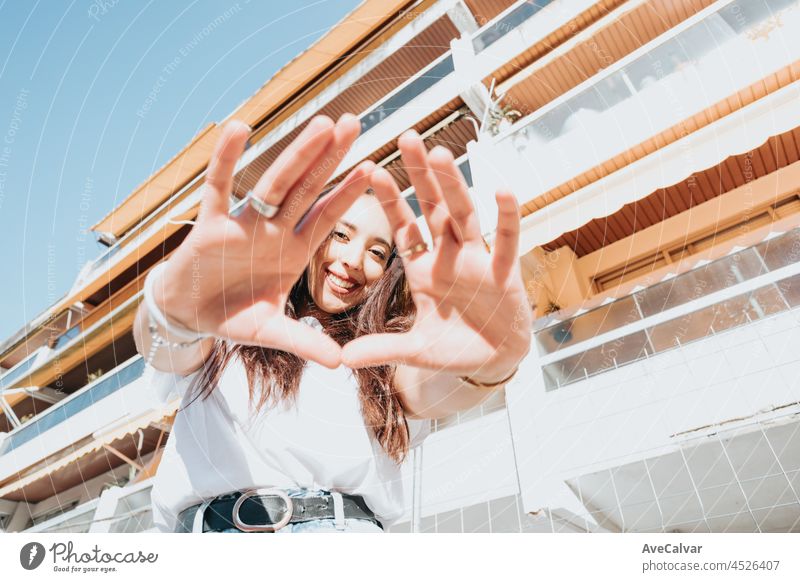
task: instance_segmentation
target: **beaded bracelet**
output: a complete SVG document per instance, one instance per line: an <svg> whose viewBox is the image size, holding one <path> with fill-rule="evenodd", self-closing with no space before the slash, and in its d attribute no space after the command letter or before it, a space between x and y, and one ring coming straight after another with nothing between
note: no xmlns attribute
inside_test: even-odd
<svg viewBox="0 0 800 582"><path fill-rule="evenodd" d="M210 335L197 332L169 322L167 318L161 311L156 304L153 297L153 278L155 274L165 267L166 263L162 262L151 269L145 278L143 294L143 302L147 311L148 319L148 329L151 339L151 345L145 363L150 364L158 349L163 346L175 349L183 349L193 345ZM169 336L185 339L185 341L170 341L158 333L159 324L165 330Z"/></svg>

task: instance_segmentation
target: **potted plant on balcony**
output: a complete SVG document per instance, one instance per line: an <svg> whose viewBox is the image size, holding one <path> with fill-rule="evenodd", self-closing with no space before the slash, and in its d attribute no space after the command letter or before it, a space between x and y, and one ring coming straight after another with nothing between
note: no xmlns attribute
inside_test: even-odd
<svg viewBox="0 0 800 582"><path fill-rule="evenodd" d="M102 369L97 369L97 370L87 375L87 383L90 383L98 379L103 376L104 372Z"/></svg>
<svg viewBox="0 0 800 582"><path fill-rule="evenodd" d="M566 321L568 322L561 322L555 325L550 328L550 334L557 343L562 344L571 341L572 337L571 326L572 328L572 322ZM551 314L561 310L562 308L559 304L551 300L550 300L545 310L545 314Z"/></svg>
<svg viewBox="0 0 800 582"><path fill-rule="evenodd" d="M511 106L507 105L501 107L493 103L488 112L488 126L489 130L492 135L498 135L503 130L511 126L514 122L522 117L521 112L512 108Z"/></svg>

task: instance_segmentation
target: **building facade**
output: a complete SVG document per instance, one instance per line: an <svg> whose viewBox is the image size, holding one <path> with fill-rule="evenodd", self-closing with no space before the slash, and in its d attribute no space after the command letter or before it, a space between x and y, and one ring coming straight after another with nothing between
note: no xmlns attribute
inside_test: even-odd
<svg viewBox="0 0 800 582"><path fill-rule="evenodd" d="M364 158L390 170L420 215L396 147L397 136L413 126L429 144L452 150L469 185L487 243L491 245L496 217L494 192L499 186L515 192L523 209L520 259L534 319L532 350L514 380L475 409L432 422L433 433L413 451L402 470L409 489L406 517L391 532L513 531L518 532L768 532L800 530L800 294L800 46L800 0L537 0L367 0L229 116L249 123L255 133L236 170L235 195L242 196L314 114L359 113L363 132L336 172L333 183ZM195 216L207 161L223 121L208 127L92 228L108 250L84 266L66 295L0 346L0 528L7 532L151 532L149 491L179 403L157 404L143 379L144 367L130 333L145 274L183 241Z"/></svg>

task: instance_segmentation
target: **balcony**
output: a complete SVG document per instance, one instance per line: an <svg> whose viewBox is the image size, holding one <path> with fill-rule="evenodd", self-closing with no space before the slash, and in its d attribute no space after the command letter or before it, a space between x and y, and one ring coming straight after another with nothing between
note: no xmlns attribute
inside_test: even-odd
<svg viewBox="0 0 800 582"><path fill-rule="evenodd" d="M149 480L123 487L111 487L102 492L100 496L67 511L62 511L52 517L36 520L34 525L26 530L25 533L149 533L157 531L153 526L152 520L151 497L152 481Z"/></svg>
<svg viewBox="0 0 800 582"><path fill-rule="evenodd" d="M10 452L72 418L141 377L144 371L144 360L138 355L124 363L111 372L89 384L84 388L66 398L7 435L0 445L0 455L4 455Z"/></svg>
<svg viewBox="0 0 800 582"><path fill-rule="evenodd" d="M204 179L203 172L149 214L141 223L141 227L130 231L84 270L74 285L75 289L95 277L102 271L127 261L140 250L135 241L148 239L161 230L174 218L188 214L200 201L201 191L198 187ZM370 130L374 130L387 120L396 120L395 114L409 108L417 98L435 88L443 79L454 79L454 65L452 54L448 51L392 91L374 106L361 113L360 117L363 134ZM275 155L271 148L284 146L282 139L277 141L270 135L250 147L238 162L236 175L237 192L241 195L253 188L271 158ZM365 138L361 136L356 142L363 149L357 152L355 146L339 167L339 173L355 165L358 161L371 155L390 138L376 140L373 136ZM458 93L453 86L440 91L446 102ZM407 120L402 120L398 123L404 128L408 126ZM299 133L299 126L298 131L289 133L284 140ZM172 212L163 212L172 205ZM65 337L59 341L66 342L71 338Z"/></svg>
<svg viewBox="0 0 800 582"><path fill-rule="evenodd" d="M800 248L800 228L785 233L634 293L571 318L560 320L553 316L536 321L535 343L540 355L546 390L551 391L653 356L800 306L800 261L795 249Z"/></svg>
<svg viewBox="0 0 800 582"><path fill-rule="evenodd" d="M795 0L765 0L746 4L720 1L652 41L512 126L498 137L496 143L511 155L518 155L525 169L526 200L532 199L605 162L721 102L772 74L784 70L800 58L800 46L794 40L800 28L800 3ZM600 141L592 136L604 136Z"/></svg>
<svg viewBox="0 0 800 582"><path fill-rule="evenodd" d="M576 313L557 312L535 322L534 345L521 388L511 391L509 412L518 456L532 461L518 467L521 481L529 484L523 493L525 509L566 508L589 529L597 526L614 531L794 531L800 510L795 498L787 499L785 480L800 478L796 462L788 462L796 447L800 361L796 346L800 338L800 227L781 233L773 233L747 248L737 247L714 261L698 261L691 270L667 276L651 286L634 288L631 294ZM686 473L702 475L693 485ZM782 469L773 457L781 457Z"/></svg>
<svg viewBox="0 0 800 582"><path fill-rule="evenodd" d="M37 519L35 517L33 526L23 531L26 533L88 533L92 524L92 520L100 499L93 499L93 500L73 508L67 511L58 510L54 516Z"/></svg>
<svg viewBox="0 0 800 582"><path fill-rule="evenodd" d="M95 345L95 349L102 347L97 341L97 336L114 329L114 324L126 318L131 319L143 295L138 289L139 282L145 275L141 275L139 279L135 279L113 297L110 301L91 312L76 325L69 329L56 340L54 349L40 348L41 353L25 371L14 375L13 383L19 383L22 378L30 376L33 385L48 385L56 379L54 369L51 364L58 359L83 349L81 361L91 356L87 352ZM74 368L74 364L67 366L62 362L62 374ZM121 336L117 335L103 342L104 346L116 340ZM3 387L14 385L10 382Z"/></svg>

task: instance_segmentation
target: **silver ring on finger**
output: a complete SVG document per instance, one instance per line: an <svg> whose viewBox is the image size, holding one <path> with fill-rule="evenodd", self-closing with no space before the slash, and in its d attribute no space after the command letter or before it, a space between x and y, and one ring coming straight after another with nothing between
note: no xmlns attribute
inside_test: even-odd
<svg viewBox="0 0 800 582"><path fill-rule="evenodd" d="M242 214L242 213L248 204L261 215L266 218L269 219L276 215L280 208L279 206L267 203L255 197L252 190L249 190L246 195L230 207L229 211L229 215L235 218Z"/></svg>
<svg viewBox="0 0 800 582"><path fill-rule="evenodd" d="M416 253L425 252L429 251L428 243L422 242L415 245L408 249L398 253L401 258L406 258L411 256Z"/></svg>
<svg viewBox="0 0 800 582"><path fill-rule="evenodd" d="M280 205L274 205L266 202L252 195L252 190L247 194L249 195L250 205L262 216L268 219L272 218L277 214L280 209Z"/></svg>

